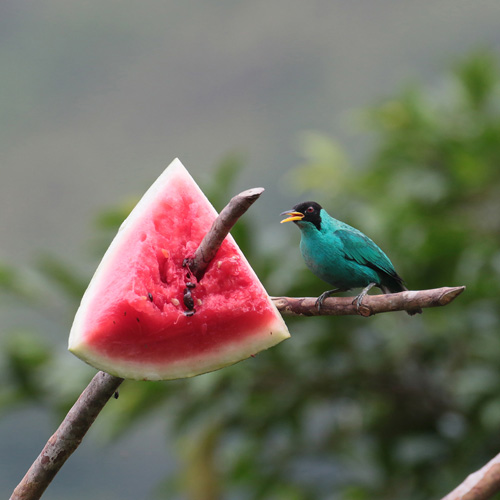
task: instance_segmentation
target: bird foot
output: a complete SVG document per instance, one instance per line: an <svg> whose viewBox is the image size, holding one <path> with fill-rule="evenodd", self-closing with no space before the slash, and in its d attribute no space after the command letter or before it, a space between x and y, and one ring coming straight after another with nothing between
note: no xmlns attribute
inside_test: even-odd
<svg viewBox="0 0 500 500"><path fill-rule="evenodd" d="M319 296L315 303L315 307L317 308L319 312L323 303L325 299L333 294L341 292L347 291L347 289L337 288L338 289L334 289L327 291L326 291Z"/></svg>
<svg viewBox="0 0 500 500"><path fill-rule="evenodd" d="M377 285L375 284L377 283L372 282L362 290L362 292L357 296L356 296L352 302L353 305L356 305L357 312L359 313L359 310L363 300L370 289Z"/></svg>

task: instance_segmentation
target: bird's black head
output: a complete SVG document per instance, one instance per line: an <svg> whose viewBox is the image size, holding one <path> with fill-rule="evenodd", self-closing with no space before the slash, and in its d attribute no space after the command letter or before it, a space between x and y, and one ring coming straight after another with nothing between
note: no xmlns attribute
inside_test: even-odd
<svg viewBox="0 0 500 500"><path fill-rule="evenodd" d="M291 210L283 212L281 215L287 215L289 216L280 222L282 223L290 221L297 222L311 222L319 231L321 228L321 217L320 213L322 209L321 205L316 202L312 201L308 201L297 204Z"/></svg>

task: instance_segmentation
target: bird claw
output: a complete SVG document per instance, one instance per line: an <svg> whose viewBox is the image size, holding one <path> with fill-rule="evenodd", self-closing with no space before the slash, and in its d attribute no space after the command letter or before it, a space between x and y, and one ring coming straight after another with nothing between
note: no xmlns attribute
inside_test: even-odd
<svg viewBox="0 0 500 500"><path fill-rule="evenodd" d="M324 301L328 296L329 294L329 292L324 292L319 296L315 302L315 306L319 312Z"/></svg>
<svg viewBox="0 0 500 500"><path fill-rule="evenodd" d="M359 308L361 304L363 297L361 297L361 294L358 294L353 300L351 304L356 306L359 311Z"/></svg>
<svg viewBox="0 0 500 500"><path fill-rule="evenodd" d="M315 307L317 308L319 312L323 303L325 299L335 293L347 291L346 289L338 288L337 289L329 290L322 293L317 299L315 303Z"/></svg>
<svg viewBox="0 0 500 500"><path fill-rule="evenodd" d="M356 296L352 302L352 305L356 305L356 309L358 313L365 295L367 294L360 293L358 296Z"/></svg>
<svg viewBox="0 0 500 500"><path fill-rule="evenodd" d="M356 305L356 309L358 313L364 298L370 289L377 285L375 284L377 283L370 283L369 285L364 288L360 294L356 296L352 302L352 305Z"/></svg>

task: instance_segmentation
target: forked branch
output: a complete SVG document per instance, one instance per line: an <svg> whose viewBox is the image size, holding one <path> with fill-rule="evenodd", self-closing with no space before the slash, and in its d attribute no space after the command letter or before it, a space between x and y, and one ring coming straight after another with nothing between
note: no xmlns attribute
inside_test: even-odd
<svg viewBox="0 0 500 500"><path fill-rule="evenodd" d="M123 381L123 379L99 371L89 384L14 491L11 500L38 500L68 458L77 448L88 430L106 403L112 396ZM397 294L365 297L359 313L352 304L352 298L330 298L325 300L321 310L321 314L337 315L360 314L367 316L381 312L407 309L415 306L428 307L447 304L462 292L465 287L457 287L415 292L404 292ZM264 192L263 188L254 188L241 193L233 198L216 219L194 255L187 263L194 275L200 280L223 241L235 223L258 198ZM273 300L283 315L303 315L310 316L318 314L315 304L315 298L299 298L275 297ZM476 500L486 498L477 496L468 498ZM459 497L451 497L446 500L453 500Z"/></svg>
<svg viewBox="0 0 500 500"><path fill-rule="evenodd" d="M14 491L10 500L38 500L68 458L77 448L97 416L108 401L124 380L101 371L94 377L44 448ZM221 212L202 241L194 256L188 263L190 268L199 281L202 277L208 265L232 227L237 221L263 192L264 188L253 188L233 197L228 204Z"/></svg>

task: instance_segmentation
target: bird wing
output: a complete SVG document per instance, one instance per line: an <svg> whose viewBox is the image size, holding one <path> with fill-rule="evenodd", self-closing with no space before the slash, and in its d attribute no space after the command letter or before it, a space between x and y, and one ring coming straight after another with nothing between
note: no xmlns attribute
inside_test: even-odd
<svg viewBox="0 0 500 500"><path fill-rule="evenodd" d="M346 258L373 269L385 273L390 276L400 280L390 260L380 248L369 238L359 231L354 230L339 229L335 233L343 244L343 250Z"/></svg>

